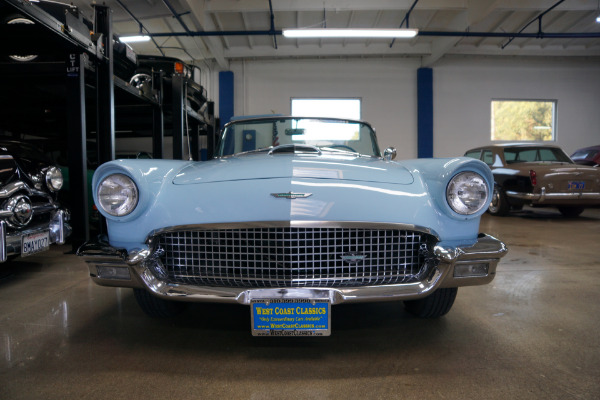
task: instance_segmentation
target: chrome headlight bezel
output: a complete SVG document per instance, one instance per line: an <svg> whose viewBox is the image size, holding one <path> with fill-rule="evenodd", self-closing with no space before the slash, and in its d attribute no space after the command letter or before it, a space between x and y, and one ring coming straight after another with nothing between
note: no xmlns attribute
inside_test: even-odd
<svg viewBox="0 0 600 400"><path fill-rule="evenodd" d="M476 172L472 171L464 171L458 173L452 177L448 183L446 190L446 199L448 204L453 211L460 215L472 215L478 213L487 205L490 194L489 186L483 176Z"/></svg>
<svg viewBox="0 0 600 400"><path fill-rule="evenodd" d="M98 183L96 195L96 202L100 209L109 215L115 217L123 217L132 213L137 207L139 200L139 190L133 179L126 175L121 173L115 173L106 176Z"/></svg>
<svg viewBox="0 0 600 400"><path fill-rule="evenodd" d="M62 173L60 169L54 166L48 168L45 174L46 185L50 191L57 192L62 188L64 183L64 179Z"/></svg>

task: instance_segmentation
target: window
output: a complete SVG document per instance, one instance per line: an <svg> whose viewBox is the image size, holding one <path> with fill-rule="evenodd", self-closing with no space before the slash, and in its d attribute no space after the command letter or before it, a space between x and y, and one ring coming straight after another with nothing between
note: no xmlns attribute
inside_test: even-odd
<svg viewBox="0 0 600 400"><path fill-rule="evenodd" d="M559 148L529 147L516 147L514 148L505 148L504 153L505 159L508 164L524 162L557 162L572 163L568 156Z"/></svg>
<svg viewBox="0 0 600 400"><path fill-rule="evenodd" d="M303 117L315 117L338 118L356 120L361 120L361 99L354 98L338 99L333 98L329 99L325 98L314 99L306 98L291 98L291 115Z"/></svg>
<svg viewBox="0 0 600 400"><path fill-rule="evenodd" d="M491 151L487 150L483 152L483 156L482 161L488 165L488 166L492 166L494 163L494 159L493 154Z"/></svg>
<svg viewBox="0 0 600 400"><path fill-rule="evenodd" d="M473 151L469 151L464 155L467 157L474 158L480 160L481 150L475 150Z"/></svg>
<svg viewBox="0 0 600 400"><path fill-rule="evenodd" d="M494 141L555 141L556 100L493 100L491 104L491 139Z"/></svg>

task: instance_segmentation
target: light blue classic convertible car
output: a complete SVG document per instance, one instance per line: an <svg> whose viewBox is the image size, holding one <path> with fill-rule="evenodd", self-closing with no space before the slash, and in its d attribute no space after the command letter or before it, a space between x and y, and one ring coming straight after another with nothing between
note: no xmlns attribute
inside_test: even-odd
<svg viewBox="0 0 600 400"><path fill-rule="evenodd" d="M451 309L459 286L486 284L494 278L498 261L508 251L501 241L478 232L480 218L489 206L493 179L490 169L481 161L463 157L393 162L396 150L389 148L381 155L372 126L364 122L335 119L287 117L268 117L233 121L224 127L215 159L205 162L166 160L119 160L100 165L93 178L94 199L108 226L108 239L85 244L78 252L87 260L93 281L101 285L133 288L138 304L150 316L171 316L189 302L226 302L250 305L253 335L330 335L331 306L343 302L402 300L407 311L421 317L441 317Z"/></svg>

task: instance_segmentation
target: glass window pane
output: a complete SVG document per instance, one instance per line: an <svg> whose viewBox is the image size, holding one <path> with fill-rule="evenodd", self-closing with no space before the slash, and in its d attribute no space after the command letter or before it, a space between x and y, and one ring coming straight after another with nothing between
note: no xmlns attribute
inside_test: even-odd
<svg viewBox="0 0 600 400"><path fill-rule="evenodd" d="M491 165L494 163L492 151L484 151L482 161L486 163L487 165Z"/></svg>
<svg viewBox="0 0 600 400"><path fill-rule="evenodd" d="M470 151L465 154L466 158L467 157L478 159L480 158L480 154L481 152L480 150L476 150L474 151Z"/></svg>
<svg viewBox="0 0 600 400"><path fill-rule="evenodd" d="M291 115L303 117L316 117L337 118L357 120L361 119L361 99L329 99L291 98Z"/></svg>
<svg viewBox="0 0 600 400"><path fill-rule="evenodd" d="M555 135L556 101L552 100L536 100L532 101L514 100L493 100L491 104L491 139L495 141L555 141Z"/></svg>

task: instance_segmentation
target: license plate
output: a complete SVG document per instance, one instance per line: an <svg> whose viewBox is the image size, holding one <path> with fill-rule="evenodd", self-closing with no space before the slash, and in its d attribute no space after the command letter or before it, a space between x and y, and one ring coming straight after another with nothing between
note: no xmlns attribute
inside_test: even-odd
<svg viewBox="0 0 600 400"><path fill-rule="evenodd" d="M251 305L252 327L252 332L253 336L328 336L331 334L330 325L330 302L326 299L311 300L305 299L253 299Z"/></svg>
<svg viewBox="0 0 600 400"><path fill-rule="evenodd" d="M37 253L45 251L49 249L49 234L48 230L43 232L22 236L21 256L24 257L29 256Z"/></svg>
<svg viewBox="0 0 600 400"><path fill-rule="evenodd" d="M568 181L568 190L581 190L585 188L585 182L583 181Z"/></svg>

